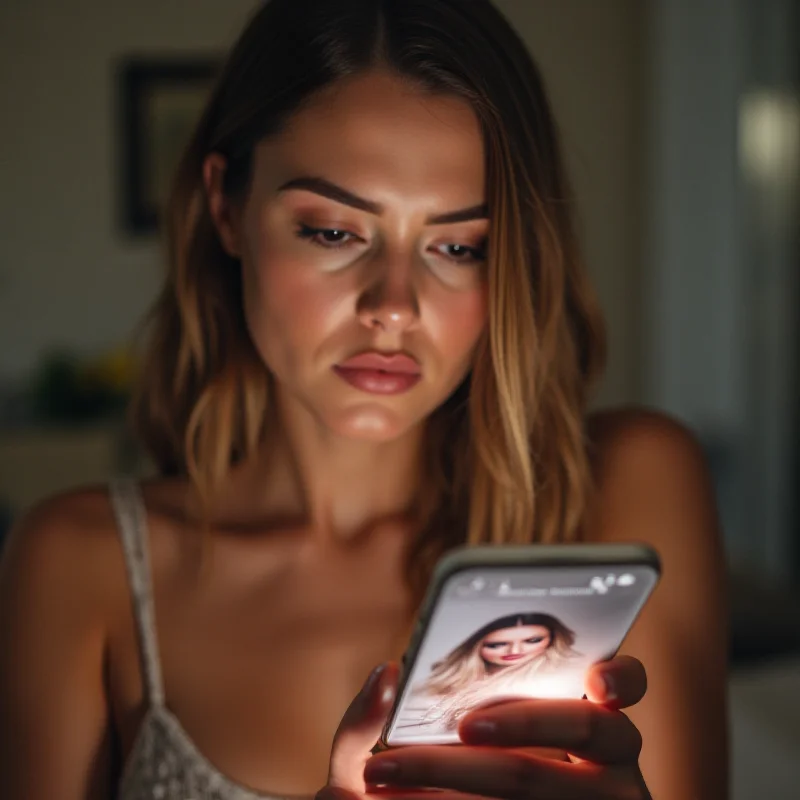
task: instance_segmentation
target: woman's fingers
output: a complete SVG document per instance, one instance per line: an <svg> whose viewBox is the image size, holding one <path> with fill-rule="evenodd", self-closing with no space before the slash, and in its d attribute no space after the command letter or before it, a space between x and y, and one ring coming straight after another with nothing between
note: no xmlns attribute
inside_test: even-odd
<svg viewBox="0 0 800 800"><path fill-rule="evenodd" d="M424 786L509 800L564 800L569 797L584 800L636 799L647 797L639 789L630 769L614 770L590 763L572 764L525 756L508 751L480 748L414 746L379 754L368 760L364 775L367 784L390 784L392 796L400 796L404 786Z"/></svg>
<svg viewBox="0 0 800 800"><path fill-rule="evenodd" d="M430 787L439 790L512 800L561 800L571 797L589 800L595 798L636 799L649 797L637 765L642 739L636 727L618 709L636 704L646 692L646 674L640 662L627 656L596 665L586 678L587 700L517 700L476 709L466 716L458 729L465 747L406 747L378 754L365 763L364 778L368 785L387 785L392 796L397 799L412 787ZM577 763L561 762L535 754L534 748L558 748L581 760Z"/></svg>
<svg viewBox="0 0 800 800"><path fill-rule="evenodd" d="M558 748L582 759L601 764L636 763L641 749L641 737L636 727L623 714L586 701L523 700L510 702L473 712L461 722L459 733L465 744L515 748L542 747Z"/></svg>
<svg viewBox="0 0 800 800"><path fill-rule="evenodd" d="M418 789L406 787L402 789L396 789L389 787L373 787L368 796L362 793L355 792L338 787L328 785L316 794L314 800L367 800L367 798L384 798L384 800L486 800L479 795L448 791L422 788Z"/></svg>
<svg viewBox="0 0 800 800"><path fill-rule="evenodd" d="M636 763L641 749L641 736L630 720L616 709L633 705L641 700L646 690L646 673L641 663L633 658L622 656L594 666L587 677L587 695L592 702L569 700L518 700L479 708L467 715L458 729L463 742L467 744L517 748L557 748L581 759L602 764Z"/></svg>
<svg viewBox="0 0 800 800"><path fill-rule="evenodd" d="M368 798L382 798L386 800L486 800L482 795L436 789L414 788L407 787L397 788L385 786L370 787Z"/></svg>
<svg viewBox="0 0 800 800"><path fill-rule="evenodd" d="M313 800L360 800L361 796L358 792L331 785L326 785L323 789L316 793Z"/></svg>
<svg viewBox="0 0 800 800"><path fill-rule="evenodd" d="M610 708L620 709L632 706L641 701L647 691L647 681L646 672L641 662L629 656L618 656L609 661L596 664L588 672L585 684L586 695L592 702L602 704Z"/></svg>
<svg viewBox="0 0 800 800"><path fill-rule="evenodd" d="M331 787L360 792L364 790L363 769L371 751L378 739L395 697L398 678L398 667L390 662L375 670L370 676L362 689L346 711L334 738L331 756L329 778L327 791ZM344 800L344 798L331 797L326 800Z"/></svg>

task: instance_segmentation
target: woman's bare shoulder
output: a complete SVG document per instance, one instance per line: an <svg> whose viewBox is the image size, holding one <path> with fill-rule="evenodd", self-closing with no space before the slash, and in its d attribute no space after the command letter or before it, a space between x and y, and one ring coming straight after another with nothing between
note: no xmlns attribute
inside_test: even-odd
<svg viewBox="0 0 800 800"><path fill-rule="evenodd" d="M85 796L88 783L104 785L97 795L107 796L106 783L111 771L111 709L108 693L110 648L132 613L123 553L107 486L96 486L66 492L43 500L17 519L3 550L0 566L0 703L4 710L0 720L0 740L18 742L14 748L0 748L4 786L25 787L9 793L15 796Z"/></svg>
<svg viewBox="0 0 800 800"><path fill-rule="evenodd" d="M113 510L108 485L96 485L72 489L44 499L19 516L13 524L2 554L0 574L3 585L23 583L32 589L39 584L50 586L52 591L62 590L79 597L89 596L104 599L97 609L107 608L113 596L125 597L125 567L117 523ZM160 500L174 495L175 489L170 481L147 481L147 492Z"/></svg>
<svg viewBox="0 0 800 800"><path fill-rule="evenodd" d="M601 488L624 473L627 479L640 478L667 477L672 473L683 474L687 468L704 471L706 467L705 455L699 439L689 428L678 420L664 413L646 408L626 407L597 412L588 417L587 434L592 465L597 483Z"/></svg>
<svg viewBox="0 0 800 800"><path fill-rule="evenodd" d="M628 406L602 410L590 415L587 422L587 433L595 464L599 467L608 463L609 457L617 458L621 456L629 458L636 451L649 451L662 455L666 448L676 457L682 456L695 458L702 455L702 449L696 436L685 424L663 412L643 407Z"/></svg>
<svg viewBox="0 0 800 800"><path fill-rule="evenodd" d="M625 408L595 413L588 421L587 431L597 492L592 523L593 538L610 539L628 537L636 526L639 530L639 538L658 539L669 534L670 545L678 545L682 538L678 530L699 527L713 536L716 532L713 485L702 445L692 431L680 422L660 412L637 408ZM697 538L684 543L693 546L698 546Z"/></svg>
<svg viewBox="0 0 800 800"><path fill-rule="evenodd" d="M96 486L72 490L52 496L36 504L15 521L3 550L1 575L4 590L18 596L43 591L72 597L75 601L104 599L97 609L105 608L123 574L119 571L124 568L107 487Z"/></svg>
<svg viewBox="0 0 800 800"><path fill-rule="evenodd" d="M663 578L627 638L624 651L642 660L648 672L648 693L643 702L628 712L642 734L644 745L639 763L654 795L674 797L721 797L727 772L725 746L725 673L727 661L727 617L725 559L712 479L700 441L686 426L660 413L643 410L618 410L593 416L588 429L597 489L588 517L587 538L601 542L645 542L659 551Z"/></svg>

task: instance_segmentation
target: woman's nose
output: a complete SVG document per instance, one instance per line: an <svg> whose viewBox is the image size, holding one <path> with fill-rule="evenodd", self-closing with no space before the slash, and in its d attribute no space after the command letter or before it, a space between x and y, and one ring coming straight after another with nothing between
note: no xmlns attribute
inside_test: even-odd
<svg viewBox="0 0 800 800"><path fill-rule="evenodd" d="M413 327L419 318L419 303L414 283L413 266L409 260L402 262L398 259L392 263L385 263L377 266L374 279L361 295L357 309L358 318L364 326L372 330L396 333L402 333Z"/></svg>

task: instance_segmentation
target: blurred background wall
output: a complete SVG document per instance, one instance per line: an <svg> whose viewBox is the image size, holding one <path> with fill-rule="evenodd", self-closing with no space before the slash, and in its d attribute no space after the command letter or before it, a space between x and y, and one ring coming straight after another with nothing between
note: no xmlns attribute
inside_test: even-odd
<svg viewBox="0 0 800 800"><path fill-rule="evenodd" d="M648 234L644 260L646 317L642 332L647 343L645 399L682 417L704 437L718 474L725 527L732 559L786 580L798 573L795 453L798 442L797 382L800 334L796 322L798 306L798 171L800 164L800 106L798 102L798 72L800 68L800 14L797 0L667 0L651 3L649 34L652 70L647 151Z"/></svg>
<svg viewBox="0 0 800 800"><path fill-rule="evenodd" d="M255 3L250 0L143 0L134 3L115 0L5 0L0 6L0 104L5 122L0 129L0 161L4 182L0 204L0 376L24 377L43 352L55 346L67 346L89 354L125 341L151 301L161 275L161 253L155 236L131 237L120 230L119 172L120 160L116 65L129 54L149 55L220 53L232 41Z"/></svg>
<svg viewBox="0 0 800 800"><path fill-rule="evenodd" d="M529 44L545 76L561 126L575 188L587 261L608 320L611 357L597 405L645 403L672 413L692 427L706 447L715 476L732 575L749 586L772 587L766 594L734 593L735 629L766 631L788 649L800 624L791 612L800 605L794 588L800 581L800 459L800 326L798 174L800 163L800 0L496 0ZM252 0L5 0L0 6L0 176L0 500L8 518L46 493L89 480L101 480L134 462L114 413L85 414L71 422L68 412L47 413L52 387L65 385L67 362L124 389L125 368L118 355L152 300L161 276L162 258L157 236L127 232L121 222L121 139L118 65L127 56L188 58L222 53L257 3ZM794 740L773 736L748 721L740 730L756 731L744 749L782 753ZM754 708L770 708L762 683L744 678L736 691ZM757 605L770 613L754 621L747 610ZM770 768L779 779L791 757ZM770 685L789 691L773 673Z"/></svg>

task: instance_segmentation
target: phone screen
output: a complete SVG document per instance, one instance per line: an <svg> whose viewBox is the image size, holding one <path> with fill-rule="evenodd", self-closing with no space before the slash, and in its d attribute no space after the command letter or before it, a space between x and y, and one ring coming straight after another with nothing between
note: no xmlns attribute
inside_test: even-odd
<svg viewBox="0 0 800 800"><path fill-rule="evenodd" d="M566 566L541 565L469 567L450 576L443 584L423 632L401 692L382 739L387 745L457 743L459 721L469 710L486 703L514 697L583 698L585 674L592 664L613 657L659 578L655 569L645 564L594 567L585 564Z"/></svg>

